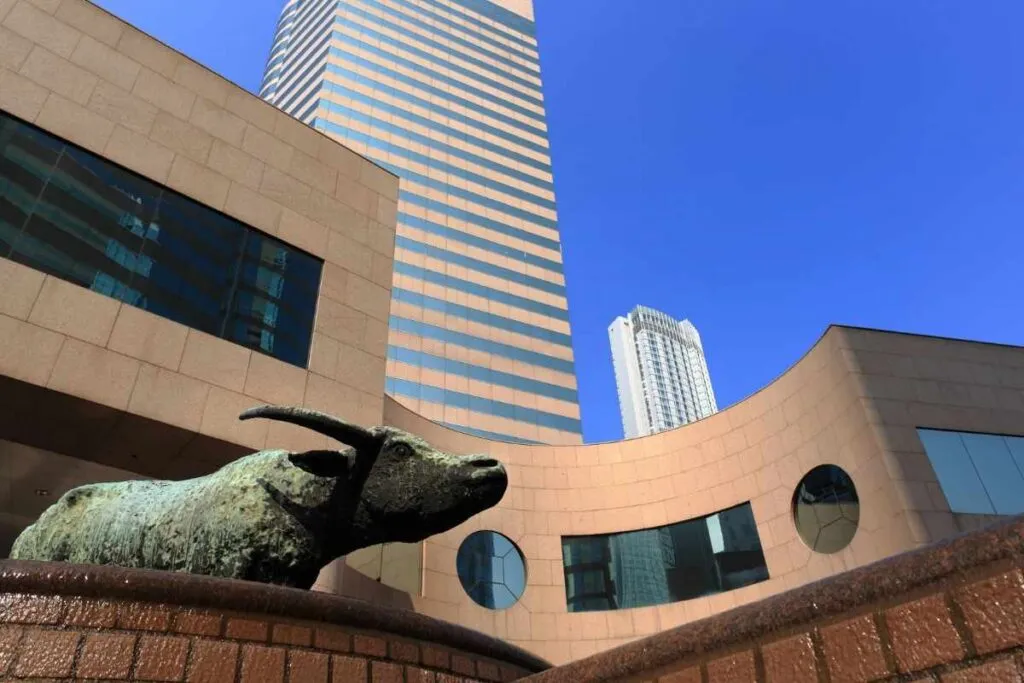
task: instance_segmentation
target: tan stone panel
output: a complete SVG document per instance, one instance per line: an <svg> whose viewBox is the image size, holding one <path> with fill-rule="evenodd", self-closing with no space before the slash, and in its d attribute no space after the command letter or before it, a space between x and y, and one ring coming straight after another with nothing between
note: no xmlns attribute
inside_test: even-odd
<svg viewBox="0 0 1024 683"><path fill-rule="evenodd" d="M123 34L117 45L117 50L153 71L167 78L173 78L178 65L185 58L154 39L130 26L125 26ZM187 116L187 112L183 115Z"/></svg>
<svg viewBox="0 0 1024 683"><path fill-rule="evenodd" d="M281 449L299 452L311 450L323 450L327 448L337 448L336 443L311 430L293 425L275 421L269 421L268 430L265 448L270 449Z"/></svg>
<svg viewBox="0 0 1024 683"><path fill-rule="evenodd" d="M242 150L255 157L264 163L286 172L292 163L292 157L295 153L295 147L254 126L248 126L242 141ZM265 184L269 173L265 173L263 179ZM290 177L283 172L279 174L284 178ZM290 178L294 183L301 184L296 180Z"/></svg>
<svg viewBox="0 0 1024 683"><path fill-rule="evenodd" d="M267 132L273 132L278 113L272 105L241 89L233 89L228 95L224 105L226 109Z"/></svg>
<svg viewBox="0 0 1024 683"><path fill-rule="evenodd" d="M80 32L58 21L48 14L26 2L20 2L15 5L7 15L3 22L4 26L16 33L64 58L70 57L81 37Z"/></svg>
<svg viewBox="0 0 1024 683"><path fill-rule="evenodd" d="M210 168L234 181L254 190L259 190L264 168L263 163L219 139L214 138L206 164Z"/></svg>
<svg viewBox="0 0 1024 683"><path fill-rule="evenodd" d="M70 0L61 3L55 14L56 19L90 36L103 43L112 47L116 46L124 33L125 25L117 19L90 2L75 0Z"/></svg>
<svg viewBox="0 0 1024 683"><path fill-rule="evenodd" d="M154 106L132 95L128 92L104 81L100 81L92 93L87 105L89 109L110 121L130 129L144 136L148 135L152 128L158 111Z"/></svg>
<svg viewBox="0 0 1024 683"><path fill-rule="evenodd" d="M176 371L180 365L188 333L188 328L178 323L135 307L124 305L119 310L107 347L113 351L170 370Z"/></svg>
<svg viewBox="0 0 1024 683"><path fill-rule="evenodd" d="M126 409L141 365L138 361L120 355L101 347L69 338L62 346L47 386L58 391L122 410Z"/></svg>
<svg viewBox="0 0 1024 683"><path fill-rule="evenodd" d="M307 372L301 368L294 366L261 353L253 352L251 358L245 384L244 393L270 404L289 405L302 405L305 388Z"/></svg>
<svg viewBox="0 0 1024 683"><path fill-rule="evenodd" d="M397 224L397 202L382 196L378 196L376 220L386 226L392 227Z"/></svg>
<svg viewBox="0 0 1024 683"><path fill-rule="evenodd" d="M341 143L326 135L320 135L316 156L322 162L335 169L340 174L352 179L358 179L364 158L359 155Z"/></svg>
<svg viewBox="0 0 1024 683"><path fill-rule="evenodd" d="M31 51L33 46L32 42L10 31L0 27L0 68L5 68L16 72L21 66Z"/></svg>
<svg viewBox="0 0 1024 683"><path fill-rule="evenodd" d="M334 300L321 297L318 304L318 309L314 327L316 331L343 343L355 346L360 346L366 332L366 324L367 316L363 313Z"/></svg>
<svg viewBox="0 0 1024 683"><path fill-rule="evenodd" d="M387 321L389 316L391 299L389 290L355 275L350 275L346 294L348 304L353 308L381 321Z"/></svg>
<svg viewBox="0 0 1024 683"><path fill-rule="evenodd" d="M211 436L259 450L263 449L267 439L269 421L256 419L244 421L238 419L242 412L259 404L251 398L213 385L210 389L205 405L199 432L205 435Z"/></svg>
<svg viewBox="0 0 1024 683"><path fill-rule="evenodd" d="M388 199L398 202L399 180L397 176L369 161L364 161L360 168L359 181L370 189Z"/></svg>
<svg viewBox="0 0 1024 683"><path fill-rule="evenodd" d="M40 112L49 94L49 91L30 80L5 69L0 68L0 108L28 121L34 121ZM1 41L4 36L0 36Z"/></svg>
<svg viewBox="0 0 1024 683"><path fill-rule="evenodd" d="M288 208L284 208L279 223L277 235L282 240L308 252L322 259L326 258L329 231L327 227L323 225L310 220Z"/></svg>
<svg viewBox="0 0 1024 683"><path fill-rule="evenodd" d="M137 78L132 93L156 106L182 122L188 119L196 98L195 94L153 71L142 68Z"/></svg>
<svg viewBox="0 0 1024 683"><path fill-rule="evenodd" d="M375 251L390 258L394 254L395 236L395 230L372 220L369 224L368 238L366 244Z"/></svg>
<svg viewBox="0 0 1024 683"><path fill-rule="evenodd" d="M199 164L206 164L213 141L212 136L181 119L162 111L157 114L149 136L152 140L170 149L179 155L187 157Z"/></svg>
<svg viewBox="0 0 1024 683"><path fill-rule="evenodd" d="M182 373L240 393L244 390L250 358L252 352L248 349L233 343L190 328L179 369Z"/></svg>
<svg viewBox="0 0 1024 683"><path fill-rule="evenodd" d="M381 395L384 389L385 363L384 359L372 355L360 349L342 344L339 353L335 379L359 390L374 395Z"/></svg>
<svg viewBox="0 0 1024 683"><path fill-rule="evenodd" d="M366 331L363 346L364 350L376 356L385 357L387 352L387 347L389 332L388 323L371 318L367 318Z"/></svg>
<svg viewBox="0 0 1024 683"><path fill-rule="evenodd" d="M166 183L174 157L174 152L150 140L145 136L122 127L116 126L102 154L109 159L160 183Z"/></svg>
<svg viewBox="0 0 1024 683"><path fill-rule="evenodd" d="M272 165L265 168L260 188L262 194L284 206L292 209L300 213L308 215L307 209L312 190L305 184L273 167L273 162L268 162ZM255 135L266 135L250 126L246 135L248 140L252 131L256 131Z"/></svg>
<svg viewBox="0 0 1024 683"><path fill-rule="evenodd" d="M371 280L376 284L391 290L392 286L394 267L394 263L392 259L375 253L372 257Z"/></svg>
<svg viewBox="0 0 1024 683"><path fill-rule="evenodd" d="M320 149L320 141L323 136L308 125L282 112L278 112L274 127L274 133L276 137L292 147L299 150L312 157L316 157Z"/></svg>
<svg viewBox="0 0 1024 683"><path fill-rule="evenodd" d="M36 45L18 72L46 88L79 104L86 104L98 80L96 76L47 50Z"/></svg>
<svg viewBox="0 0 1024 683"><path fill-rule="evenodd" d="M305 407L326 412L343 419L356 420L359 408L361 393L352 387L329 378L313 374L308 377L305 389L304 400L300 403Z"/></svg>
<svg viewBox="0 0 1024 683"><path fill-rule="evenodd" d="M279 204L237 183L231 182L224 211L237 219L269 234L276 234L282 208Z"/></svg>
<svg viewBox="0 0 1024 683"><path fill-rule="evenodd" d="M337 178L337 171L307 154L300 152L294 152L287 172L302 182L323 192L330 193L334 192Z"/></svg>
<svg viewBox="0 0 1024 683"><path fill-rule="evenodd" d="M338 354L340 350L339 342L323 334L314 332L311 343L310 357L308 369L311 373L316 373L325 377L334 377L336 372Z"/></svg>
<svg viewBox="0 0 1024 683"><path fill-rule="evenodd" d="M113 299L59 279L47 276L28 318L29 322L65 335L103 347L108 340L121 304Z"/></svg>
<svg viewBox="0 0 1024 683"><path fill-rule="evenodd" d="M3 294L0 298L0 314L24 320L28 318L42 288L46 276L41 272L7 259L0 259L0 290Z"/></svg>
<svg viewBox="0 0 1024 683"><path fill-rule="evenodd" d="M219 106L223 106L227 103L228 94L238 87L206 68L190 60L183 60L178 66L173 77L174 81Z"/></svg>
<svg viewBox="0 0 1024 683"><path fill-rule="evenodd" d="M164 423L192 431L199 431L208 394L211 388L209 384L153 365L142 364L127 408L131 412Z"/></svg>
<svg viewBox="0 0 1024 683"><path fill-rule="evenodd" d="M325 297L339 303L346 301L346 294L349 271L329 261L323 264L322 281L320 291L321 297Z"/></svg>
<svg viewBox="0 0 1024 683"><path fill-rule="evenodd" d="M373 191L355 180L343 174L339 174L334 192L335 197L347 205L368 216L376 214L376 196Z"/></svg>
<svg viewBox="0 0 1024 683"><path fill-rule="evenodd" d="M46 385L54 367L65 337L57 333L4 315L0 315L0 337L5 341L0 347L0 372L9 377L41 386Z"/></svg>
<svg viewBox="0 0 1024 683"><path fill-rule="evenodd" d="M71 57L71 61L103 79L125 90L131 90L139 73L141 67L138 63L119 53L110 47L88 36L83 36Z"/></svg>
<svg viewBox="0 0 1024 683"><path fill-rule="evenodd" d="M195 101L189 118L189 122L204 131L236 148L241 147L247 125L244 120L204 97L198 97Z"/></svg>
<svg viewBox="0 0 1024 683"><path fill-rule="evenodd" d="M167 182L168 186L213 208L220 210L225 206L231 182L227 178L211 171L206 167L181 156L176 156L171 168Z"/></svg>
<svg viewBox="0 0 1024 683"><path fill-rule="evenodd" d="M332 231L329 235L328 240L326 260L341 267L350 272L365 278L371 277L372 271L372 250L341 233Z"/></svg>

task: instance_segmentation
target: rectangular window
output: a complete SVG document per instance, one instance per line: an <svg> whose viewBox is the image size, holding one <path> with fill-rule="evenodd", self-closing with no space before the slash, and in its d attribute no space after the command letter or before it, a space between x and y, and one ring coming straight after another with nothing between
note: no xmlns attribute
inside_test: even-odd
<svg viewBox="0 0 1024 683"><path fill-rule="evenodd" d="M562 538L564 574L569 612L611 610L650 606L690 599L731 590L767 580L769 576L750 503L744 504L709 516L685 521L659 528L596 536Z"/></svg>
<svg viewBox="0 0 1024 683"><path fill-rule="evenodd" d="M33 268L215 336L221 337L300 367L307 365L322 262L220 213L6 115L0 113L0 255Z"/></svg>
<svg viewBox="0 0 1024 683"><path fill-rule="evenodd" d="M1012 515L1024 513L1024 438L1020 437L926 429L918 429L918 434L953 513Z"/></svg>

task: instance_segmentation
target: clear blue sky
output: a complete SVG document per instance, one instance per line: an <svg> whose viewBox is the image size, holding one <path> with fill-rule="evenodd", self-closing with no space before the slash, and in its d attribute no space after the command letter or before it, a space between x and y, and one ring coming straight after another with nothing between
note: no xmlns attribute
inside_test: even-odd
<svg viewBox="0 0 1024 683"><path fill-rule="evenodd" d="M611 319L641 303L693 321L702 334L720 407L732 404L767 384L796 360L832 322L1024 345L1024 4L1018 0L645 0L535 0L586 441L619 439L621 432L606 331ZM100 4L250 90L257 88L281 0L100 0Z"/></svg>

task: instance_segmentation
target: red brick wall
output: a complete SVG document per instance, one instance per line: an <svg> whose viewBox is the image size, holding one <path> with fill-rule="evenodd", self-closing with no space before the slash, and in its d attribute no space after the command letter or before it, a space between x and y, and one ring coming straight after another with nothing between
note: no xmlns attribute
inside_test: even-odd
<svg viewBox="0 0 1024 683"><path fill-rule="evenodd" d="M156 681L202 683L480 683L513 681L526 675L525 670L430 643L395 638L384 634L306 622L291 622L258 615L199 610L139 602L110 602L70 597L0 594L0 680L36 679Z"/></svg>

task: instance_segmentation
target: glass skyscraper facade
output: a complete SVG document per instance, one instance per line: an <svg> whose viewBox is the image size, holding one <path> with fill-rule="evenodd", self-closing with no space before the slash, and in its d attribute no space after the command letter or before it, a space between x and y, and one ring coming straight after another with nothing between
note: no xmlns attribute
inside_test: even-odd
<svg viewBox="0 0 1024 683"><path fill-rule="evenodd" d="M281 13L260 96L401 177L398 206L378 205L376 214L382 222L397 219L386 392L424 416L473 434L515 442L581 443L581 428L532 0L289 0Z"/></svg>

